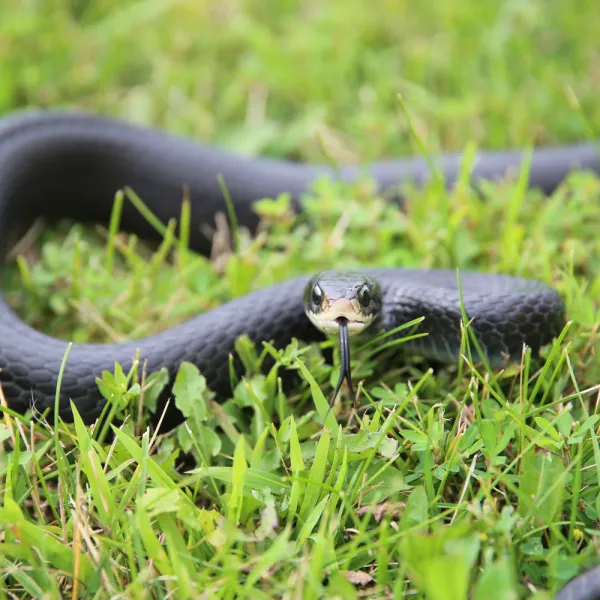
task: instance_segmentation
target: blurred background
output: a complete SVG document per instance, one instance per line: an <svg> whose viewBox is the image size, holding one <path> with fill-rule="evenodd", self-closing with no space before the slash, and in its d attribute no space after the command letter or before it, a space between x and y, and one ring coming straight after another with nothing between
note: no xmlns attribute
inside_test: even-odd
<svg viewBox="0 0 600 600"><path fill-rule="evenodd" d="M439 0L427 4L400 0L60 0L3 0L0 10L0 114L31 107L71 107L106 114L202 139L247 154L264 154L318 162L323 161L323 145L338 162L355 162L418 152L397 95L402 94L417 131L429 149L463 149L468 141L487 148L568 142L589 138L600 119L600 44L600 13L596 0Z"/></svg>

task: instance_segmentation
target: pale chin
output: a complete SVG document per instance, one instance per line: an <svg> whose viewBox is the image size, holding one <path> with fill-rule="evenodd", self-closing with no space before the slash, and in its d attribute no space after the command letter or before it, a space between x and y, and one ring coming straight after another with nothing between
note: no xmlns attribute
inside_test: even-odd
<svg viewBox="0 0 600 600"><path fill-rule="evenodd" d="M339 333L339 324L336 320L326 319L319 319L308 313L308 317L315 327L324 333L330 335ZM368 323L357 321L348 320L347 325L348 333L351 335L356 335L362 332L367 327Z"/></svg>

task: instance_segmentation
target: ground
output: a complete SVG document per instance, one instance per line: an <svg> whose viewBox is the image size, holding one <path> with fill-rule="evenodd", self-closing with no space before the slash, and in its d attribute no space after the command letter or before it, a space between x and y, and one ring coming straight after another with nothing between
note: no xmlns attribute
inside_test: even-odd
<svg viewBox="0 0 600 600"><path fill-rule="evenodd" d="M5 414L0 436L7 446L0 459L3 588L14 597L137 597L309 598L406 597L438 600L548 598L567 580L596 562L600 506L597 426L600 271L599 178L576 172L549 200L519 180L490 185L484 202L464 185L447 194L435 184L410 191L405 214L374 195L370 187L321 183L306 200L304 220L291 215L283 198L260 207L271 226L255 244L242 235L239 245L215 262L189 254L153 255L126 246L120 238L70 224L41 232L23 257L11 261L6 288L16 310L39 329L71 340L116 340L148 334L257 287L316 269L364 264L474 269L538 278L557 287L565 299L570 321L562 341L502 373L477 369L468 363L432 371L417 356L399 364L388 349L389 370L383 375L376 368L383 357L365 349L354 356L354 381L363 381L358 410L347 402L337 406L325 429L317 409L335 383L338 367L325 364L323 347L290 348L282 361L305 367L303 382L286 396L256 370L259 358L246 354L248 371L229 403L216 408L200 374L190 364L181 369L177 403L190 414L186 425L158 439L146 431L152 400L105 445L100 431L77 425L35 423ZM421 5L403 0L262 1L85 0L5 1L0 9L0 114L27 107L69 106L106 114L198 138L251 156L260 154L314 162L353 163L446 150L492 149L576 142L595 138L600 118L600 55L596 43L600 14L593 0L571 2L446 0ZM140 389L118 369L103 382L118 412L138 404Z"/></svg>

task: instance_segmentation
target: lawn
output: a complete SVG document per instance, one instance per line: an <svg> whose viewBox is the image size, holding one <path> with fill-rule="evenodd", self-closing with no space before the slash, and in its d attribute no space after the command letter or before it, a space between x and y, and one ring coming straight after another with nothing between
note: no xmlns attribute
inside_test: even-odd
<svg viewBox="0 0 600 600"><path fill-rule="evenodd" d="M367 348L353 354L353 378L361 384L358 407L345 400L334 408L335 426L326 428L314 405L330 395L340 367L328 365L324 346L290 346L267 375L259 370L263 356L239 341L247 373L228 402L218 407L194 365L183 366L176 402L189 415L186 423L160 437L147 428L154 407L151 392L138 412L140 386L118 368L102 378L117 413L132 415L108 442L100 429L2 416L0 461L2 598L180 598L425 598L429 600L549 598L569 579L597 562L600 470L599 440L600 350L600 178L576 172L549 199L513 180L486 186L485 201L464 185L447 193L434 183L409 191L404 212L374 194L371 187L321 181L306 195L303 215L292 214L283 196L259 206L268 226L255 241L241 234L240 243L214 259L185 253L185 263L167 244L156 253L98 228L69 223L41 231L23 256L11 258L3 290L21 316L44 332L75 341L114 341L150 334L258 287L317 270L367 264L475 269L543 279L564 296L570 320L563 340L503 372L487 372L464 361L434 370L418 356L398 356L395 348L373 357ZM202 139L240 153L318 162L357 163L442 150L491 149L565 143L593 139L600 125L600 13L594 0L556 1L442 0L421 5L408 1L175 0L4 0L0 9L0 116L24 107L75 107ZM276 377L289 368L302 369L302 382L284 394Z"/></svg>

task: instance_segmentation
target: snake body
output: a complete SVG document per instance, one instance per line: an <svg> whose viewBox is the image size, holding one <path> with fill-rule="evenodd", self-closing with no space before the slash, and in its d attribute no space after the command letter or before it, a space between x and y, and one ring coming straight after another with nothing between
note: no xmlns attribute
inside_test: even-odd
<svg viewBox="0 0 600 600"><path fill-rule="evenodd" d="M211 242L201 233L199 224L208 223L224 206L217 174L221 173L231 195L239 222L253 230L258 222L251 205L257 199L289 192L299 209L299 198L316 178L325 174L351 181L362 173L358 167L345 167L339 172L323 167L263 159L244 158L200 143L114 120L75 112L44 111L15 114L0 120L0 239L5 247L10 232L24 229L35 217L43 216L48 221L67 217L84 222L108 222L116 190L130 185L163 222L179 216L184 185L190 190L193 223L190 244L195 251L208 253ZM231 393L228 361L235 339L244 332L258 343L267 339L280 346L295 338L305 340L323 339L304 315L302 293L306 278L299 278L259 290L149 338L116 344L75 344L70 351L61 386L60 414L69 421L71 399L87 424L97 419L105 403L94 380L104 370L113 371L115 360L128 369L138 348L150 371L166 366L172 375L183 360L197 365L219 398ZM557 292L542 283L505 276L463 272L462 283L467 312L490 361L497 365L504 357L519 358L524 342L535 350L555 338L564 324L564 306ZM455 271L393 269L371 269L382 285L385 328L391 328L418 317L426 317L418 331L430 334L413 342L414 351L445 361L456 360L460 339L460 308ZM57 377L68 342L49 337L29 327L0 299L0 382L9 407L22 413L33 405L39 412L54 405ZM592 146L540 150L533 158L530 183L550 192L575 165L599 170L600 165ZM410 178L422 181L428 176L426 162L417 160L378 162L369 171L382 191ZM473 177L492 178L520 165L521 153L502 152L478 155ZM156 234L135 208L126 202L121 220L124 229L152 239ZM460 154L442 156L441 164L450 183L460 167Z"/></svg>
<svg viewBox="0 0 600 600"><path fill-rule="evenodd" d="M201 233L199 224L211 222L215 213L225 208L217 174L222 174L233 201L239 222L253 231L259 222L251 207L255 200L288 192L299 210L299 198L316 178L325 175L351 181L366 171L383 191L409 179L420 184L430 176L426 160L413 159L379 162L364 170L358 167L331 168L259 158L246 158L194 141L102 117L67 111L38 111L13 114L0 119L0 255L4 260L12 232L21 231L37 217L108 223L116 190L129 185L164 223L179 216L184 185L190 192L193 224L189 246L200 253L208 253L211 242ZM59 407L61 417L71 420L70 399L87 424L99 417L105 402L94 379L118 362L128 369L138 349L150 372L166 366L172 376L183 360L196 364L219 399L231 394L228 360L237 336L246 333L255 341L269 340L281 347L294 338L310 341L323 338L305 315L302 293L309 275L248 294L154 336L117 344L73 344L63 377ZM535 351L558 335L565 322L564 304L555 290L537 281L471 272L461 274L465 307L488 360L495 366L508 359L519 359L524 342ZM392 268L364 270L380 282L383 300L383 325L386 330L419 317L426 317L418 330L429 334L408 346L420 354L448 362L456 360L460 342L460 308L455 271ZM68 343L45 335L26 325L0 297L0 381L8 407L22 413L33 406L40 412L53 405L59 371ZM581 145L540 149L533 153L529 184L550 194L574 167L600 172L600 163L594 145ZM472 181L497 178L520 167L524 154L520 151L478 153L472 173ZM156 233L131 205L124 205L122 228L151 239ZM460 170L460 153L439 156L438 165L450 186Z"/></svg>

